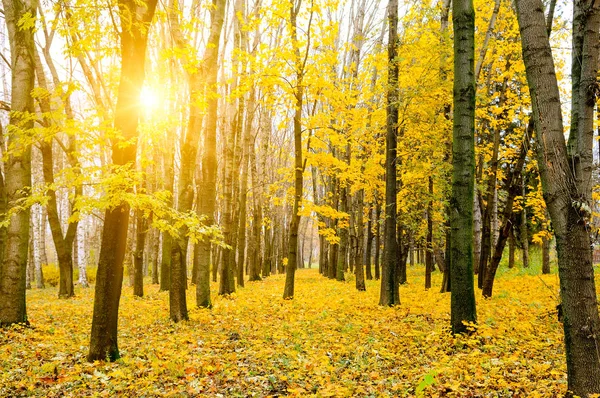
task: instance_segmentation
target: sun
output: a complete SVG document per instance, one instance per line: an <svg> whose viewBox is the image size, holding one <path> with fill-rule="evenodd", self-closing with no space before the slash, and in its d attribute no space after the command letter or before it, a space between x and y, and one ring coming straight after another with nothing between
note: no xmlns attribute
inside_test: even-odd
<svg viewBox="0 0 600 398"><path fill-rule="evenodd" d="M144 86L140 94L140 104L144 110L150 111L158 109L161 102L161 98L159 93L151 87Z"/></svg>

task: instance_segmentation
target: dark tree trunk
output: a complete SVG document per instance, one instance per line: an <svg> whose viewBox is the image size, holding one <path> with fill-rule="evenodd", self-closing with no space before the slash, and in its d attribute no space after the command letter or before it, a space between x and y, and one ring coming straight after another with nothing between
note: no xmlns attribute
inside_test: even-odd
<svg viewBox="0 0 600 398"><path fill-rule="evenodd" d="M129 205L122 203L105 212L100 253L97 273L90 345L88 361L107 360L114 361L120 357L117 340L118 311L123 278L123 263L126 247L129 212ZM139 97L144 79L144 69L148 30L156 7L156 0L148 0L144 6L138 4L131 0L119 0L120 12L130 14L122 17L121 44L122 66L115 115L114 128L122 134L125 141L136 139L139 113ZM116 141L113 145L113 164L118 165L129 165L135 162L136 148L135 144L125 146ZM130 27L126 21L130 21Z"/></svg>
<svg viewBox="0 0 600 398"><path fill-rule="evenodd" d="M454 105L452 162L453 166L452 195L450 203L451 245L451 323L453 333L463 333L468 331L468 322L476 322L476 313L473 280L473 208L474 174L475 161L474 152L475 83L474 74L474 12L472 0L454 0L453 5L454 41Z"/></svg>
<svg viewBox="0 0 600 398"><path fill-rule="evenodd" d="M526 194L526 182L524 176L523 177L522 190L523 202L521 214L520 233L522 253L522 262L523 268L529 268L529 239L528 235L527 214L525 202Z"/></svg>
<svg viewBox="0 0 600 398"><path fill-rule="evenodd" d="M375 240L374 268L375 278L377 280L381 279L380 278L380 271L381 237L381 207L378 201L376 205L375 216L376 223Z"/></svg>
<svg viewBox="0 0 600 398"><path fill-rule="evenodd" d="M134 276L133 295L139 297L143 297L143 282L144 274L143 270L144 264L144 249L146 236L147 234L148 222L146 218L144 218L142 210L136 210L136 222L137 226L136 231L136 241L134 257Z"/></svg>
<svg viewBox="0 0 600 398"><path fill-rule="evenodd" d="M569 158L564 140L560 98L551 50L543 14L543 6L541 0L516 0L516 6L528 83L532 100L537 138L537 154L545 201L551 217L556 239L566 352L568 388L568 395L586 396L600 393L600 362L596 354L598 345L597 336L600 325L592 259L591 241L588 230L590 212L586 199L590 193L584 192L585 186L578 186L575 174L580 168L571 168L575 161ZM589 8L586 13L593 24L585 29L583 49L599 45L597 20L599 3L582 2ZM592 148L585 145L584 137L577 137L583 145L581 154L591 152ZM582 57L582 69L587 68L587 58Z"/></svg>
<svg viewBox="0 0 600 398"><path fill-rule="evenodd" d="M340 242L338 246L338 254L336 270L336 281L345 281L344 273L348 266L347 260L348 256L349 234L348 227L340 227L339 232ZM344 213L349 213L348 202L348 196L347 187L339 187L340 195L340 211Z"/></svg>
<svg viewBox="0 0 600 398"><path fill-rule="evenodd" d="M372 263L372 249L374 237L373 229L373 219L375 212L373 209L369 209L368 216L366 245L365 256L366 280L372 280L373 278L371 263Z"/></svg>
<svg viewBox="0 0 600 398"><path fill-rule="evenodd" d="M425 264L426 268L425 283L425 288L427 289L431 288L431 275L434 267L433 258L433 201L434 185L433 178L430 176L428 180L428 188L430 197L428 202L427 209L427 225L426 248L426 255Z"/></svg>
<svg viewBox="0 0 600 398"><path fill-rule="evenodd" d="M329 258L327 270L327 274L328 278L333 279L336 277L337 265L338 264L339 244L331 244L329 252ZM338 210L339 198L337 184L337 178L334 176L332 176L330 186L330 192L332 192L331 205L333 209ZM337 230L338 219L333 219L330 226L335 230Z"/></svg>
<svg viewBox="0 0 600 398"><path fill-rule="evenodd" d="M59 214L59 206L55 190L49 188L47 210L50 227L56 251L59 268L59 298L68 298L74 296L73 271L73 244L76 234L78 222L70 222L64 235ZM54 165L52 147L52 141L41 141L40 146L42 157L42 168L45 183L49 186L54 186ZM48 88L42 65L36 50L35 54L36 62L36 73L39 86L46 89ZM51 111L50 102L48 98L43 97L39 99L40 108L45 115L49 115ZM42 124L47 128L51 128L54 124L48 116L44 116ZM77 187L76 193L81 194L81 187Z"/></svg>
<svg viewBox="0 0 600 398"><path fill-rule="evenodd" d="M508 174L504 190L508 193L502 217L502 225L498 239L494 248L493 255L484 272L485 276L482 286L482 293L484 297L491 297L493 288L494 279L501 259L503 254L506 242L509 237L513 221L513 205L515 197L521 193L521 182L522 172L530 145L529 144L534 131L533 125L530 120L520 149L519 156L515 165Z"/></svg>
<svg viewBox="0 0 600 398"><path fill-rule="evenodd" d="M152 245L152 284L159 284L159 273L158 269L159 269L158 265L159 257L158 259L160 239L160 235L159 231L155 229L153 234Z"/></svg>
<svg viewBox="0 0 600 398"><path fill-rule="evenodd" d="M509 255L508 268L510 269L514 268L515 262L515 245L516 247L514 234L512 226L509 230Z"/></svg>
<svg viewBox="0 0 600 398"><path fill-rule="evenodd" d="M398 39L398 0L389 0L388 9L389 34L388 49L388 82L386 112L387 116L386 125L386 153L385 160L386 178L384 244L384 257L381 275L381 285L379 305L391 306L400 304L397 269L398 255L398 250L396 236L396 155L398 124L398 106L399 90L398 86L399 68L397 63Z"/></svg>

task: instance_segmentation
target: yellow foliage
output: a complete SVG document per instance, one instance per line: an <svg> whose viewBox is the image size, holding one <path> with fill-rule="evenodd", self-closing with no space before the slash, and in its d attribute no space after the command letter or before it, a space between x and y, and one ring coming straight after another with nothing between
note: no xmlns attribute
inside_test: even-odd
<svg viewBox="0 0 600 398"><path fill-rule="evenodd" d="M0 396L124 396L250 396L391 396L404 397L527 396L550 397L563 395L567 389L562 330L555 311L559 286L557 275L521 275L517 269L498 275L492 299L477 298L478 322L473 335L452 337L449 333L450 295L437 292L442 278L435 272L433 289L423 290L423 268L409 267L408 284L400 288L402 304L394 308L378 307L379 282L367 281L367 292L356 292L352 275L344 284L322 277L314 270L297 270L295 300L282 300L284 275L274 275L260 282L250 282L232 298L213 297L213 310L191 309L190 321L174 324L168 320L168 292L159 292L156 285L146 285L146 297L134 299L131 287L124 287L121 299L119 345L123 358L115 363L86 363L92 308L93 289L76 289L75 299L57 300L53 289L28 291L28 317L34 328L14 327L0 332ZM188 302L193 303L194 289L188 289Z"/></svg>

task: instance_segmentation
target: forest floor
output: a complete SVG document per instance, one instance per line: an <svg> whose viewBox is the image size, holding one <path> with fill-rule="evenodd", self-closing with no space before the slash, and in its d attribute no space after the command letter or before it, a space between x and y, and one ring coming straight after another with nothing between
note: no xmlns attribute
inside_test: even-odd
<svg viewBox="0 0 600 398"><path fill-rule="evenodd" d="M449 332L450 294L439 294L440 274L434 274L434 288L426 291L422 266L409 268L408 284L401 287L401 305L394 308L378 307L379 281L367 281L367 292L356 292L353 277L343 283L324 278L315 270L299 270L296 275L296 297L289 302L282 299L284 277L278 275L250 283L229 298L215 297L213 310L198 309L193 306L195 289L189 289L190 321L174 324L168 320L168 293L159 292L156 285L145 285L146 297L134 299L131 287L124 287L121 302L119 329L119 344L122 358L115 363L86 363L93 304L94 290L78 288L74 299L58 300L55 288L28 291L28 311L31 327L0 328L0 396L118 396L122 397L187 396L304 396L549 397L558 396L566 392L566 372L561 325L557 319L558 275L533 275L516 269L502 273L496 281L493 299L482 299L477 291L478 327L470 337L452 337Z"/></svg>

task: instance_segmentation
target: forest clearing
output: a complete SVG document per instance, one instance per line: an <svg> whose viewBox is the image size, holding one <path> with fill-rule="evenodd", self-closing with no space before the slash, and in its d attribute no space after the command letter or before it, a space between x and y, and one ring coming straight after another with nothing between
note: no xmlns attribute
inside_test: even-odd
<svg viewBox="0 0 600 398"><path fill-rule="evenodd" d="M17 326L0 333L0 396L121 396L125 397L180 396L244 397L251 396L308 396L487 397L555 397L564 393L566 386L562 327L557 318L558 278L556 274L539 275L539 268L503 270L497 281L497 294L490 299L477 299L479 322L473 334L452 336L449 327L449 295L440 293L438 288L424 290L423 266L411 266L408 273L409 283L401 287L402 303L394 308L377 306L378 282L368 280L366 292L355 291L353 279L342 284L320 276L315 269L298 270L296 296L293 301L280 298L285 275L274 275L257 282L252 282L229 297L215 297L213 310L192 308L189 321L174 324L168 320L168 294L150 284L144 298L134 297L130 286L123 289L120 322L120 346L123 358L113 363L86 361L92 306L92 289L77 289L76 297L68 301L56 301L54 289L32 290L27 301L32 328ZM440 286L441 276L438 271L434 275L434 286Z"/></svg>

